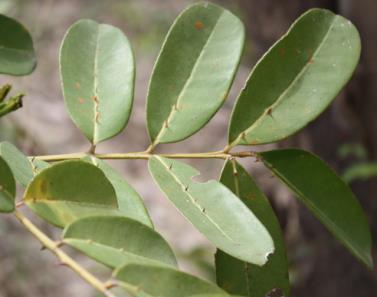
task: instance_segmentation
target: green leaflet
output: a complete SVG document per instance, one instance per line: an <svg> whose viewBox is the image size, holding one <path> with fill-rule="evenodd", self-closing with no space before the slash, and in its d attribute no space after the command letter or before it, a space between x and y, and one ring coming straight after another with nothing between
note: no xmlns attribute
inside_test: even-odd
<svg viewBox="0 0 377 297"><path fill-rule="evenodd" d="M178 17L172 26L167 36L154 68L150 83L147 104L147 122L149 134L154 144L175 142L185 139L200 129L210 120L226 99L239 63L244 43L244 28L242 22L235 16L228 11L210 3L199 3L191 6Z"/></svg>
<svg viewBox="0 0 377 297"><path fill-rule="evenodd" d="M77 22L69 28L62 44L60 54L60 70L65 102L72 119L78 127L93 144L97 143L114 136L123 130L129 118L132 106L134 86L134 74L135 70L133 56L128 40L120 30L109 25L96 23L90 20L82 20Z"/></svg>
<svg viewBox="0 0 377 297"><path fill-rule="evenodd" d="M25 27L17 21L4 15L0 14L0 73L14 75L26 75L32 72L36 65L36 58L33 46L33 42L29 33Z"/></svg>
<svg viewBox="0 0 377 297"><path fill-rule="evenodd" d="M76 220L65 229L63 236L63 241L84 253L90 257L112 268L116 268L130 263L169 266L176 267L177 263L174 254L166 241L159 234L149 227L137 221L125 217L109 216L93 216Z"/></svg>
<svg viewBox="0 0 377 297"><path fill-rule="evenodd" d="M350 21L329 11L321 9L312 9L305 13L294 23L290 29L263 57L256 65L240 95L233 111L229 131L229 143L231 147L240 144L259 144L268 143L280 140L296 132L318 116L331 102L349 79L358 63L360 52L360 39L357 31Z"/></svg>
<svg viewBox="0 0 377 297"><path fill-rule="evenodd" d="M322 160L308 152L296 149L285 149L260 153L260 156L267 167L279 177L332 233L359 259L369 267L373 267L373 262L371 254L371 235L367 220L359 203L350 189Z"/></svg>
<svg viewBox="0 0 377 297"><path fill-rule="evenodd" d="M269 296L270 293L278 289L282 291L285 297L290 297L290 288L288 270L288 265L284 241L280 226L275 214L267 199L244 168L238 163L231 161L227 161L222 172L220 181L237 195L264 225L273 238L275 247L275 252L269 258L268 262L262 267L241 261L228 255L222 251L218 250L216 254L216 273L218 285L228 292L234 294L251 297L262 297Z"/></svg>
<svg viewBox="0 0 377 297"><path fill-rule="evenodd" d="M143 201L137 192L125 181L123 177L110 166L105 162L99 159L89 156L82 160L92 163L102 170L107 178L111 183L115 190L118 202L119 210L122 214L122 215L138 221L152 228L153 228L153 224L144 205Z"/></svg>
<svg viewBox="0 0 377 297"><path fill-rule="evenodd" d="M119 283L131 296L138 297L183 297L200 294L226 294L225 292L214 284L208 282L183 272L181 272L171 268L147 265L142 265L130 264L121 268L115 273L115 277L120 281Z"/></svg>
<svg viewBox="0 0 377 297"><path fill-rule="evenodd" d="M2 142L0 145L0 156L5 160L12 171L15 178L19 183L25 187L29 184L33 177L34 176L33 167L26 156L22 153L13 145L7 142Z"/></svg>
<svg viewBox="0 0 377 297"><path fill-rule="evenodd" d="M16 187L15 182L12 171L11 170L8 165L2 157L0 157L0 213L4 212L6 213L14 211L15 207L15 201Z"/></svg>
<svg viewBox="0 0 377 297"><path fill-rule="evenodd" d="M63 227L79 218L91 215L122 215L118 208L117 199L114 189L101 170L95 166L83 161L63 161L43 170L34 178L27 188L24 195L24 199L28 206L38 215L49 222L59 227Z"/></svg>
<svg viewBox="0 0 377 297"><path fill-rule="evenodd" d="M149 169L154 179L161 189L182 214L202 233L218 248L239 259L258 265L264 265L268 257L274 250L274 246L271 238L266 229L249 209L226 187L220 183L213 180L203 184L195 183L191 177L198 175L198 171L186 164L178 161L156 156L152 156L149 161Z"/></svg>

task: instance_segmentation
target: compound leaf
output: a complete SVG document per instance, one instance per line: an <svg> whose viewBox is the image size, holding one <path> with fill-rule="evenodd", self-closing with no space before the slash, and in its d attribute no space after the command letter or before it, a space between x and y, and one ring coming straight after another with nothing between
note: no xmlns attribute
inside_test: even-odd
<svg viewBox="0 0 377 297"><path fill-rule="evenodd" d="M154 68L150 83L147 104L147 121L149 134L154 144L176 142L188 137L200 129L210 120L226 99L238 66L244 43L244 28L242 22L235 16L228 11L209 3L193 4L176 19L167 36Z"/></svg>
<svg viewBox="0 0 377 297"><path fill-rule="evenodd" d="M60 70L65 102L72 119L78 127L93 144L112 137L122 131L128 121L132 106L134 86L134 66L133 55L128 41L125 35L118 29L106 24L99 24L90 20L80 20L70 27L64 39L60 53Z"/></svg>
<svg viewBox="0 0 377 297"><path fill-rule="evenodd" d="M267 262L268 257L274 250L273 241L265 228L251 211L226 187L217 181L213 180L203 184L195 183L191 177L198 175L198 171L186 164L178 161L165 158L158 156L152 156L149 161L149 169L155 181L168 198L187 219L217 247L225 251L229 254L242 260L259 265L263 265Z"/></svg>
<svg viewBox="0 0 377 297"><path fill-rule="evenodd" d="M153 224L144 205L143 201L137 192L127 183L123 177L110 166L105 162L99 159L92 157L93 156L82 159L95 165L103 171L105 175L114 187L117 197L119 209L122 215L138 221L152 228L153 228Z"/></svg>
<svg viewBox="0 0 377 297"><path fill-rule="evenodd" d="M220 182L226 186L243 201L264 225L273 238L275 248L275 252L270 256L268 261L265 265L261 267L241 261L219 250L216 252L216 275L218 285L228 292L233 294L237 294L250 297L263 297L268 296L272 292L282 291L281 296L290 297L290 288L288 270L288 265L284 241L280 226L275 214L267 199L257 186L252 178L242 166L234 161L227 161L222 172Z"/></svg>
<svg viewBox="0 0 377 297"><path fill-rule="evenodd" d="M115 277L119 280L120 286L122 287L134 297L157 297L161 296L168 297L186 297L199 294L226 294L225 292L214 284L208 282L188 274L171 268L147 265L142 265L130 264L121 268L115 273Z"/></svg>
<svg viewBox="0 0 377 297"><path fill-rule="evenodd" d="M297 196L314 215L359 259L369 267L373 267L373 262L371 254L371 235L367 219L358 201L348 186L319 158L308 152L296 149L284 149L260 153L260 156L267 167L279 177Z"/></svg>
<svg viewBox="0 0 377 297"><path fill-rule="evenodd" d="M165 240L159 234L149 227L139 222L126 217L108 216L92 216L79 219L67 226L64 232L63 237L64 242L77 249L94 259L110 267L115 268L131 263L160 265L176 267L177 263L174 255L171 249Z"/></svg>
<svg viewBox="0 0 377 297"><path fill-rule="evenodd" d="M232 115L229 132L229 146L268 143L280 140L298 131L320 114L331 102L350 78L358 62L360 54L360 40L358 32L351 22L342 17L324 9L312 9L301 16L292 26L289 30L262 58L256 65L238 99Z"/></svg>
<svg viewBox="0 0 377 297"><path fill-rule="evenodd" d="M30 73L35 69L36 63L36 58L33 46L33 42L30 34L24 26L17 21L4 15L0 14L0 73L14 75L26 75Z"/></svg>
<svg viewBox="0 0 377 297"><path fill-rule="evenodd" d="M6 161L0 156L0 213L3 212L8 213L14 211L15 207L15 199L16 189L15 180L12 172Z"/></svg>
<svg viewBox="0 0 377 297"><path fill-rule="evenodd" d="M83 161L63 161L43 170L34 178L27 188L24 195L24 199L27 204L35 213L51 223L59 227L63 227L79 218L91 215L121 215L118 206L117 199L114 188L100 169L93 165Z"/></svg>

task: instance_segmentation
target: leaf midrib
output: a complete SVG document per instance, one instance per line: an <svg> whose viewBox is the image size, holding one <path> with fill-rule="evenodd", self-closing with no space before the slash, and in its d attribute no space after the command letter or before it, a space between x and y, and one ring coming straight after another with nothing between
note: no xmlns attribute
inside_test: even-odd
<svg viewBox="0 0 377 297"><path fill-rule="evenodd" d="M224 13L224 11L222 11L219 15L218 19L217 19L212 31L208 37L201 50L195 62L185 83L183 87L178 95L175 103L171 108L171 110L166 120L166 123L170 124L169 123L173 117L175 113L179 111L179 104L182 99L183 93L184 95L188 86L191 82L193 78L193 74L197 68L199 63L199 62L204 54L206 49L216 30L216 28L220 20ZM155 139L153 142L156 144L158 144L160 140L164 135L164 132L169 128L165 127L165 121L163 121L162 126Z"/></svg>
<svg viewBox="0 0 377 297"><path fill-rule="evenodd" d="M259 123L266 117L266 110L272 110L272 113L276 107L284 100L285 96L293 87L296 83L304 74L311 64L310 60L315 58L323 46L325 44L338 17L339 16L335 15L328 30L324 36L322 42L318 46L314 52L311 58L306 63L298 74L291 82L288 86L278 97L273 104L269 105L254 122L250 127L240 133L234 141L229 146L234 146L238 144L242 139L244 134L247 139L249 133L253 130L258 127Z"/></svg>
<svg viewBox="0 0 377 297"><path fill-rule="evenodd" d="M282 179L297 195L304 204L307 204L307 207L312 208L313 211L317 213L318 217L330 226L328 228L330 232L347 246L354 253L356 257L365 262L365 259L360 258L360 254L367 258L369 258L369 254L365 254L365 251L357 244L353 244L353 240L345 233L337 225L329 216L315 205L307 195L306 195L287 179L284 176L280 171L275 168L268 162L264 159L266 165Z"/></svg>
<svg viewBox="0 0 377 297"><path fill-rule="evenodd" d="M99 103L98 90L98 61L99 49L100 29L100 25L98 25L97 28L96 44L95 49L94 63L93 76L94 81L93 82L93 113L93 144L97 143L98 139L98 128L99 124L97 122L99 119L99 115L96 114L99 113L99 106L98 101Z"/></svg>
<svg viewBox="0 0 377 297"><path fill-rule="evenodd" d="M0 52L1 50L12 51L19 52L21 53L28 54L32 53L32 49L21 49L9 47L2 45L0 45Z"/></svg>
<svg viewBox="0 0 377 297"><path fill-rule="evenodd" d="M93 246L96 248L106 248L120 253L124 255L124 256L138 258L142 261L146 261L153 265L164 266L162 267L176 268L170 264L166 263L162 261L147 257L146 256L137 254L124 249L125 248L119 248L112 246L93 240L90 244L88 242L87 244L87 239L83 239L72 237L65 237L62 239L68 243L68 244L71 242L75 243L83 244L87 246ZM117 266L123 266L124 264L123 265L122 263Z"/></svg>
<svg viewBox="0 0 377 297"><path fill-rule="evenodd" d="M117 207L116 205L112 205L96 203L83 202L64 200L59 200L39 199L28 198L24 201L30 204L44 203L47 204L70 204L72 205L85 207L103 209L107 209L117 211L121 211Z"/></svg>
<svg viewBox="0 0 377 297"><path fill-rule="evenodd" d="M186 191L182 191L182 193L186 194L190 199L194 206L199 209L200 213L207 218L209 222L211 222L216 229L226 238L232 242L232 243L237 244L237 242L232 239L229 235L225 233L219 225L210 217L209 217L207 213L203 212L203 207L202 209L201 205L196 202L194 197L192 197L188 190ZM181 187L182 189L186 187L179 179L169 168L169 167L160 157L156 156L155 158L159 160L161 164L165 167L166 170Z"/></svg>

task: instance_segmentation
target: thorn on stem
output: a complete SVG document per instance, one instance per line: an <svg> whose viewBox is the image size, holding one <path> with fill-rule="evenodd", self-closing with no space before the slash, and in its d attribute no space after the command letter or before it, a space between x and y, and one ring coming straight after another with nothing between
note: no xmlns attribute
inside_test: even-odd
<svg viewBox="0 0 377 297"><path fill-rule="evenodd" d="M64 242L60 240L55 242L55 247L58 248L62 247L64 244Z"/></svg>
<svg viewBox="0 0 377 297"><path fill-rule="evenodd" d="M24 200L20 200L20 201L16 203L16 208L18 208L24 205L25 201L24 203Z"/></svg>
<svg viewBox="0 0 377 297"><path fill-rule="evenodd" d="M66 267L68 267L70 266L66 263L62 261L56 264L59 266Z"/></svg>
<svg viewBox="0 0 377 297"><path fill-rule="evenodd" d="M105 282L104 285L107 290L109 290L113 288L118 286L119 285L115 282L111 280L109 280Z"/></svg>

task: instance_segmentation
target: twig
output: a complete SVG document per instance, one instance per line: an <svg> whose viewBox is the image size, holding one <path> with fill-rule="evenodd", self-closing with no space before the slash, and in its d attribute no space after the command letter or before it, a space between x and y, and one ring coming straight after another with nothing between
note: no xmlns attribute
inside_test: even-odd
<svg viewBox="0 0 377 297"><path fill-rule="evenodd" d="M164 154L155 154L151 153L144 151L146 152L122 153L96 154L92 155L99 159L115 159L119 160L126 159L148 159L154 156L158 156L175 159L227 159L232 157L236 158L257 157L256 153L251 151L235 152L229 152L219 151L199 153L186 153ZM88 155L84 153L73 153L71 154L50 155L42 156L32 156L28 158L33 158L49 162L54 162L59 161L80 159Z"/></svg>
<svg viewBox="0 0 377 297"><path fill-rule="evenodd" d="M70 268L75 272L84 280L100 292L107 297L117 297L109 291L108 284L102 282L79 264L68 255L64 251L60 249L61 242L56 242L52 240L44 233L37 227L26 217L20 212L17 211L13 213L17 219L23 224L25 228L37 238L42 244L43 248L49 250L56 255L60 262L60 264L66 266Z"/></svg>

